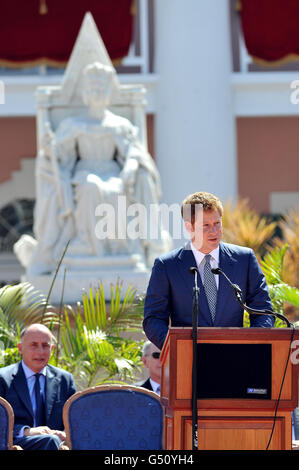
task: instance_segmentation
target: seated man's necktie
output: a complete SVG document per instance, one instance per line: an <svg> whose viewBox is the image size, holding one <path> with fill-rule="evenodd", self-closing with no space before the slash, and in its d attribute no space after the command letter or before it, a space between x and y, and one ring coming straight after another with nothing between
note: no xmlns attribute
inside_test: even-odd
<svg viewBox="0 0 299 470"><path fill-rule="evenodd" d="M38 426L43 426L46 424L45 413L45 405L40 385L39 378L42 374L36 372L35 377L35 381L34 390L36 403L35 420L35 425Z"/></svg>

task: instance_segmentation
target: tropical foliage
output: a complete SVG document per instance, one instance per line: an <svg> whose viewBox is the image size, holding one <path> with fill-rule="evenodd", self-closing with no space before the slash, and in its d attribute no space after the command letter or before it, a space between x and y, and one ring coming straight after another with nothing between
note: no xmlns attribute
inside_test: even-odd
<svg viewBox="0 0 299 470"><path fill-rule="evenodd" d="M74 307L65 305L59 313L49 311L48 300L29 284L19 284L15 286L5 286L0 292L0 366L10 365L20 359L17 347L20 337L20 332L25 325L37 322L46 323L54 333L57 339L57 345L49 362L73 372L79 388L107 382L127 381L133 378L141 364L141 340L134 340L129 336L138 333L140 338L143 311L142 300L136 298L136 292L131 286L124 293L120 282L115 285L111 285L111 302L107 305L102 284L97 288L84 293L81 301Z"/></svg>
<svg viewBox="0 0 299 470"><path fill-rule="evenodd" d="M225 205L223 219L223 237L226 242L247 246L253 249L264 273L269 287L269 291L273 306L274 311L278 313L284 313L287 305L299 308L299 213L293 212L284 216L280 222L268 222L267 218L261 216L249 206L248 200L243 199L234 204L230 202ZM275 327L282 327L286 326L285 322L276 318ZM244 321L244 326L249 326L249 316L245 312ZM275 236L278 230L282 235L281 239Z"/></svg>
<svg viewBox="0 0 299 470"><path fill-rule="evenodd" d="M109 381L109 383L117 381L127 380L133 377L141 364L141 356L140 351L142 346L140 341L135 341L128 337L128 333L141 333L142 316L143 311L140 307L140 300L135 300L136 292L132 287L128 288L122 301L122 287L119 283L111 287L111 301L109 311L105 299L103 285L96 289L83 294L82 303L78 303L76 307L64 306L64 319L60 329L61 341L59 355L55 357L55 363L70 370L84 386L98 385Z"/></svg>
<svg viewBox="0 0 299 470"><path fill-rule="evenodd" d="M45 296L34 288L30 283L22 283L15 285L6 285L0 289L0 340L8 347L15 344L23 327L34 322L38 322L42 320L47 325L54 325L57 320L57 314L51 310L47 303Z"/></svg>
<svg viewBox="0 0 299 470"><path fill-rule="evenodd" d="M281 247L285 243L287 243L289 247L285 255L284 264L283 279L289 284L298 288L299 288L299 211L291 211L283 217L279 224L279 227L283 235L283 240L276 238L275 241L275 246Z"/></svg>
<svg viewBox="0 0 299 470"><path fill-rule="evenodd" d="M266 278L273 307L273 311L279 314L284 314L286 304L290 304L299 307L299 289L291 286L283 281L284 261L288 248L287 244L282 245L284 246L274 248L265 255L264 259L259 262ZM286 322L281 319L276 318L274 327L278 328L282 328L287 326ZM247 313L244 318L244 326L249 326L249 318ZM292 322L292 319L288 319Z"/></svg>
<svg viewBox="0 0 299 470"><path fill-rule="evenodd" d="M285 257L288 250L288 244L285 244L281 247L276 247L269 252L261 262L261 266L265 275L269 289L270 296L272 301L273 309L275 312L284 314L285 310L285 306L287 303L299 307L299 290L291 286L283 281L284 263ZM277 319L275 325L276 327L287 326L282 320Z"/></svg>
<svg viewBox="0 0 299 470"><path fill-rule="evenodd" d="M245 246L253 249L259 260L261 259L267 249L268 244L275 232L277 224L276 222L269 222L266 217L262 217L254 210L249 207L248 199L241 199L243 200L238 200L236 204L229 202L224 206L223 223L223 237L226 242Z"/></svg>

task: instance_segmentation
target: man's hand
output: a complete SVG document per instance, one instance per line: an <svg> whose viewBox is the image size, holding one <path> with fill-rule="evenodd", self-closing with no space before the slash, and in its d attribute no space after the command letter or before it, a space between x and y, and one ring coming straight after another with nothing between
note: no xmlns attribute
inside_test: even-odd
<svg viewBox="0 0 299 470"><path fill-rule="evenodd" d="M24 436L30 436L46 434L51 434L52 432L52 430L47 426L38 426L40 427L26 428L24 430Z"/></svg>
<svg viewBox="0 0 299 470"><path fill-rule="evenodd" d="M30 428L25 428L24 431L24 436L30 436L46 434L53 434L59 437L61 441L64 441L66 437L64 431L57 430L53 430L51 429L47 426L38 426L40 427Z"/></svg>
<svg viewBox="0 0 299 470"><path fill-rule="evenodd" d="M54 434L59 437L61 441L65 441L66 437L66 435L64 431L56 430L52 430L52 434Z"/></svg>

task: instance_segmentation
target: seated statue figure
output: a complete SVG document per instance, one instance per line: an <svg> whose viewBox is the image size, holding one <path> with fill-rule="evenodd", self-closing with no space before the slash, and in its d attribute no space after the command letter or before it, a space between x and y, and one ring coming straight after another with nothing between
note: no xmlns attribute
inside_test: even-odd
<svg viewBox="0 0 299 470"><path fill-rule="evenodd" d="M71 240L67 252L67 256L98 257L139 253L143 258L146 265L150 266L154 257L164 252L169 244L169 235L161 228L160 235L152 240L146 236L138 240L130 239L126 235L118 238L117 234L126 232L127 221L126 214L117 214L119 196L125 197L128 204L140 203L147 209L153 204L159 204L160 194L159 176L155 163L138 138L138 129L127 119L115 114L108 110L112 88L114 69L96 62L84 68L82 96L87 111L80 115L68 117L62 120L54 133L49 124L42 138L41 147L37 160L36 172L37 176L37 196L36 200L34 230L37 242L26 270L30 273L38 275L53 272L68 241ZM98 220L95 210L102 204L107 204L115 209L115 229L116 237L99 237L96 228Z"/></svg>

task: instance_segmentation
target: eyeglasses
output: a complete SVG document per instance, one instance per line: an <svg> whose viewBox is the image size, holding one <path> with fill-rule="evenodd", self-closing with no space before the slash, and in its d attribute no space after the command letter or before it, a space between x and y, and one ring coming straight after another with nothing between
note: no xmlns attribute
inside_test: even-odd
<svg viewBox="0 0 299 470"><path fill-rule="evenodd" d="M159 359L160 357L160 352L154 352L150 355L155 359Z"/></svg>

